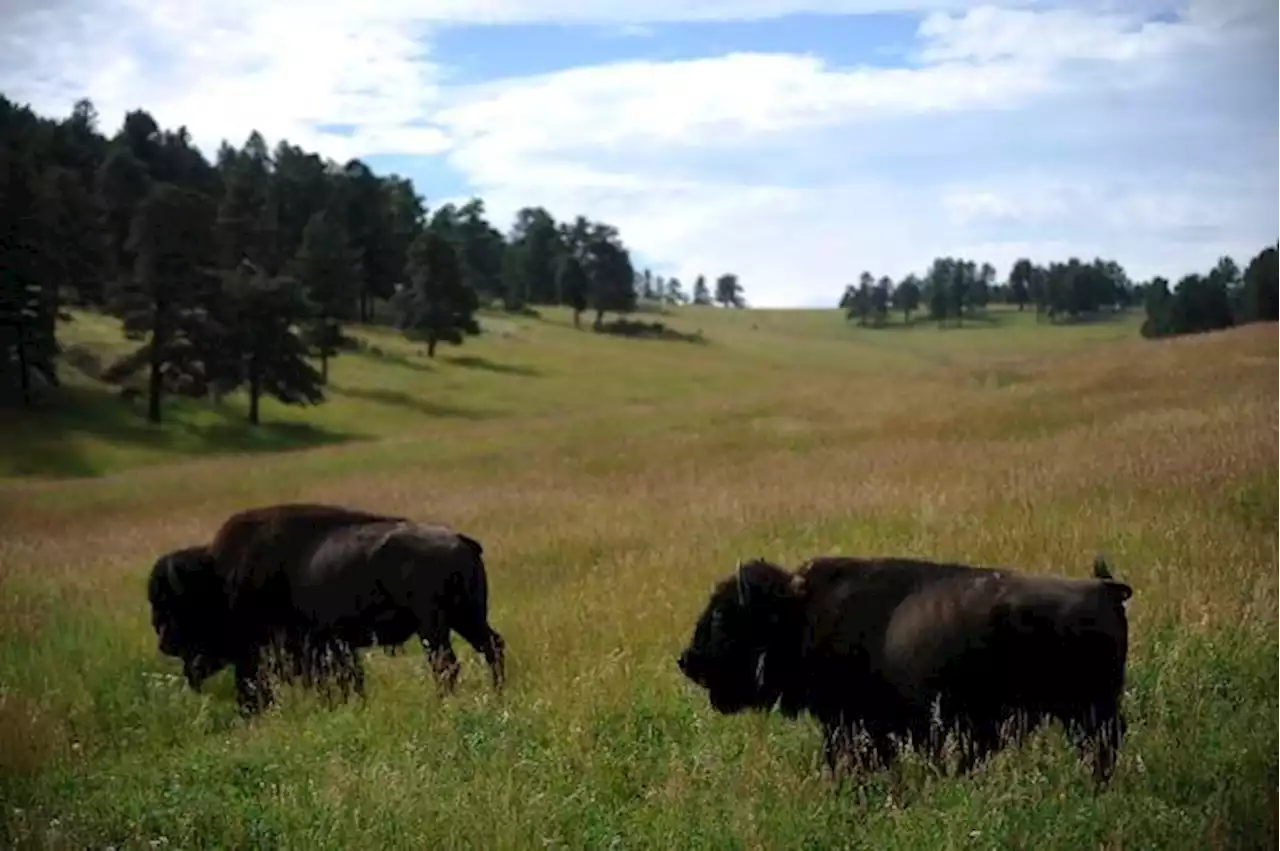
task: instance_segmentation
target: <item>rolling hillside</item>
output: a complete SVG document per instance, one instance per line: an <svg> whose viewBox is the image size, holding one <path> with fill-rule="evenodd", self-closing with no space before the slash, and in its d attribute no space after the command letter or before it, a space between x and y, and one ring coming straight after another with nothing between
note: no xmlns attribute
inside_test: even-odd
<svg viewBox="0 0 1280 851"><path fill-rule="evenodd" d="M538 317L483 316L484 334L427 359L421 347L380 329L359 330L364 349L333 361L327 404L308 410L265 404L260 429L245 424L245 401L167 403L162 427L145 425L142 410L68 368L68 400L6 423L0 483L0 785L6 843L23 847L173 847L778 848L1271 848L1276 842L1277 471L1276 324L1153 342L1137 336L1138 316L1078 327L1037 327L1033 315L1000 310L963 328L856 329L837 312L701 309L651 316L703 341L621 339L573 328L568 314L552 308ZM712 586L741 558L764 556L790 566L823 552L923 555L1084 577L1096 551L1132 586L1129 729L1113 787L1098 796L1055 728L965 779L934 777L918 764L838 788L819 769L819 733L811 720L715 715L674 665ZM227 673L194 695L156 649L144 593L144 575L160 552L207 538L230 510L293 498L338 502L447 521L483 541L490 573L492 622L510 642L510 688L501 699L490 693L482 661L455 637L463 669L458 695L437 698L419 653L369 654L370 699L331 709L296 691L256 723L238 720ZM111 321L81 313L58 334L98 359L126 349Z"/></svg>

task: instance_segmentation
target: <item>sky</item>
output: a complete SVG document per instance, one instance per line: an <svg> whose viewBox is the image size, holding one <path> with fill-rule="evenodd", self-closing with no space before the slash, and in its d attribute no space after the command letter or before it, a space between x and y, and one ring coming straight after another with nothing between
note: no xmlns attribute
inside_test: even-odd
<svg viewBox="0 0 1280 851"><path fill-rule="evenodd" d="M480 195L494 224L505 232L520 207L541 205L561 219L582 215L618 226L636 265L690 284L697 274L737 273L749 304L766 307L832 306L863 270L897 279L926 269L935 256L960 256L994 264L1003 279L1014 260L1116 259L1138 280L1207 270L1224 254L1243 264L1280 236L1280 160L1277 4L1271 0L700 0L102 0L0 0L0 92L49 116L65 116L80 96L94 101L103 131L114 133L128 109L145 108L166 128L184 125L210 158L223 138L239 146L255 128L273 145L282 138L341 161L358 156L379 172L410 176L430 208Z"/></svg>

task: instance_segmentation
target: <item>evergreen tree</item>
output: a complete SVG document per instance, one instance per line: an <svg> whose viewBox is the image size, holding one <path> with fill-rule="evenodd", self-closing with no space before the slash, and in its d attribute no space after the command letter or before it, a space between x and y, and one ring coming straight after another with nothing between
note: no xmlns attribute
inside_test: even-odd
<svg viewBox="0 0 1280 851"><path fill-rule="evenodd" d="M30 404L33 374L41 374L52 384L57 383L54 361L56 350L55 330L57 307L53 283L45 274L47 252L37 174L29 151L0 149L0 395L9 398L20 395L24 403Z"/></svg>
<svg viewBox="0 0 1280 851"><path fill-rule="evenodd" d="M353 315L356 295L361 289L361 277L364 271L358 250L353 247L340 219L324 210L312 215L303 231L301 245L292 267L292 276L301 286L312 308L305 339L309 342L313 353L320 357L322 382L327 383L329 358L335 356L342 340L341 319Z"/></svg>
<svg viewBox="0 0 1280 851"><path fill-rule="evenodd" d="M238 356L238 383L245 387L249 396L248 420L256 426L260 421L260 400L265 394L289 405L321 404L325 398L321 387L325 377L306 360L310 349L302 334L312 314L301 283L290 277L269 277L263 272L242 267L226 276L224 293L236 321L229 341Z"/></svg>
<svg viewBox="0 0 1280 851"><path fill-rule="evenodd" d="M460 346L467 334L478 334L480 329L474 315L478 307L477 293L465 284L458 254L450 240L438 232L428 229L410 247L408 265L410 284L392 297L397 324L409 337L426 339L429 357L434 357L437 345L440 341Z"/></svg>
<svg viewBox="0 0 1280 851"><path fill-rule="evenodd" d="M572 254L566 253L561 259L557 279L557 288L563 303L572 307L574 326L580 327L580 316L588 307L588 293L589 283L581 264Z"/></svg>
<svg viewBox="0 0 1280 851"><path fill-rule="evenodd" d="M210 378L205 362L206 346L201 341L208 341L209 306L217 285L210 273L214 208L208 197L168 183L155 184L135 215L126 249L136 258L133 277L116 283L108 303L122 320L127 337L147 340L138 350L118 364L114 374L121 377L146 365L149 371L148 420L161 422L161 397L166 390L187 395L204 395Z"/></svg>

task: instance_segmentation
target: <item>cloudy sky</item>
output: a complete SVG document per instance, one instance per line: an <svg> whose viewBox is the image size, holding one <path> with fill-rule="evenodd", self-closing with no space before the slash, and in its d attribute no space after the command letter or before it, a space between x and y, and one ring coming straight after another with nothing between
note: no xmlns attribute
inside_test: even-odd
<svg viewBox="0 0 1280 851"><path fill-rule="evenodd" d="M618 225L638 264L689 282L698 273L738 272L750 303L762 306L831 305L863 269L898 278L948 253L993 262L1004 276L1015 258L1115 257L1137 278L1202 270L1226 253L1243 262L1279 236L1277 5L1273 0L1016 0L977 4L953 0L266 0L0 0L0 91L49 115L66 115L77 97L90 96L111 133L129 108L146 107L166 128L184 124L210 156L224 137L239 145L255 127L273 144L282 137L337 159L360 156L378 171L410 175L431 206L479 193L503 230L521 205L543 205L559 218L582 214Z"/></svg>

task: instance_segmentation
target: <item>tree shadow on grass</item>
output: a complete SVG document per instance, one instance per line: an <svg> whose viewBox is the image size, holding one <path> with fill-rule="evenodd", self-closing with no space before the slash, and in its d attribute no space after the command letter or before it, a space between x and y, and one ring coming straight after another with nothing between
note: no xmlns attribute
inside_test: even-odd
<svg viewBox="0 0 1280 851"><path fill-rule="evenodd" d="M454 365L465 368L482 370L499 374L517 375L529 377L543 375L541 371L533 367L496 362L482 356L470 355L459 355L457 356L442 356L442 360Z"/></svg>
<svg viewBox="0 0 1280 851"><path fill-rule="evenodd" d="M431 372L434 368L425 360L413 357L397 351L389 351L376 344L371 344L359 350L341 354L341 357L356 357L422 372Z"/></svg>
<svg viewBox="0 0 1280 851"><path fill-rule="evenodd" d="M700 329L692 333L682 332L661 322L642 322L623 317L592 326L593 332L634 339L642 339L684 342L699 345L705 345L709 342Z"/></svg>
<svg viewBox="0 0 1280 851"><path fill-rule="evenodd" d="M198 400L170 397L162 400L162 424L147 422L145 398L127 401L107 388L63 387L30 408L0 408L0 477L86 478L100 476L119 466L107 453L101 455L82 443L88 439L127 449L132 448L164 455L193 457L226 454L293 451L366 439L365 435L336 431L309 423L265 421L256 426L249 423L244 410L231 405L214 405Z"/></svg>
<svg viewBox="0 0 1280 851"><path fill-rule="evenodd" d="M327 389L333 394L368 402L412 410L427 416L479 420L489 418L489 413L430 401L401 391L379 388L346 387L331 383Z"/></svg>

